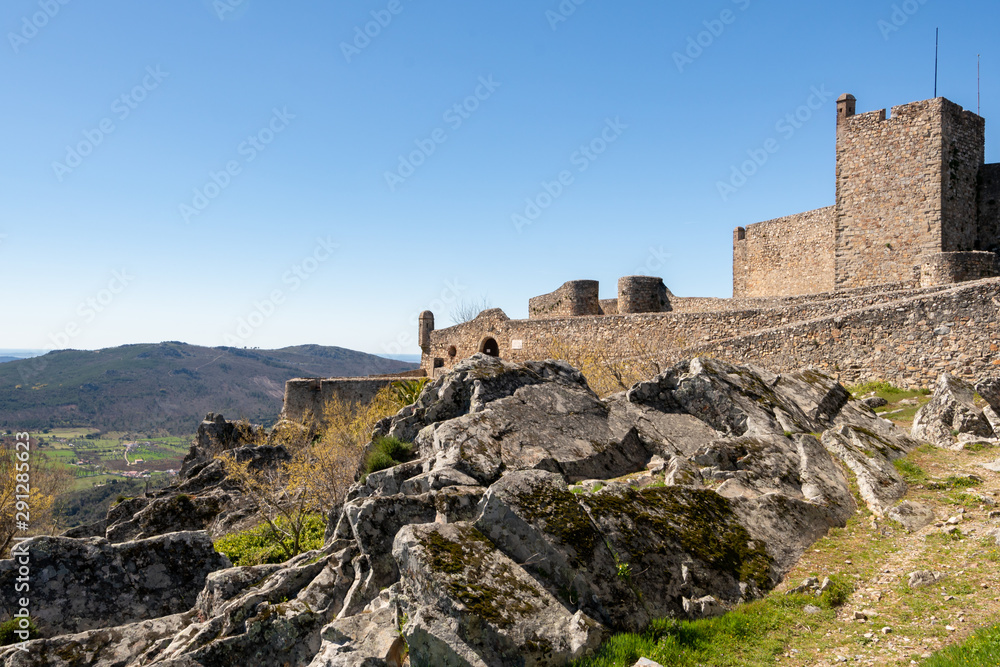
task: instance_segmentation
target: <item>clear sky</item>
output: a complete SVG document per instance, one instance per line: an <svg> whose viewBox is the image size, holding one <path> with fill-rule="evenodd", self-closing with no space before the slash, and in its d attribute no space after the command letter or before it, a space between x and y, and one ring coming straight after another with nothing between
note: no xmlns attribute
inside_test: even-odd
<svg viewBox="0 0 1000 667"><path fill-rule="evenodd" d="M987 119L987 162L1000 162L994 119L1000 119L1000 53L996 51L1000 5L994 0L792 2L788 0L471 2L467 0L269 1L6 0L0 9L0 72L3 78L0 232L2 348L93 348L166 340L268 348L307 343L337 345L375 353L416 353L416 314L429 307L445 327L455 300L487 300L513 317L526 317L528 299L574 279L600 279L603 297L613 297L620 275L657 274L680 296L730 296L733 227L833 204L835 98L846 91L857 96L859 113L933 97L934 28L941 27L940 94L975 111L977 54L982 54L982 113ZM739 187L720 193L719 185L773 137L781 147Z"/></svg>

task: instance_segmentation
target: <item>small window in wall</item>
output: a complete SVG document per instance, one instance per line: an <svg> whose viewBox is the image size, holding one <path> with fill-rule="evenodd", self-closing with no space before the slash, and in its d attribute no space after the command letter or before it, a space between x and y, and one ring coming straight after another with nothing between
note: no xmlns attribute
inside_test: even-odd
<svg viewBox="0 0 1000 667"><path fill-rule="evenodd" d="M449 358L453 358L457 356L457 348L453 345L448 347L447 353L449 357Z"/></svg>
<svg viewBox="0 0 1000 667"><path fill-rule="evenodd" d="M493 338L485 338L481 343L479 347L480 352L493 357L499 357L500 352L498 342Z"/></svg>

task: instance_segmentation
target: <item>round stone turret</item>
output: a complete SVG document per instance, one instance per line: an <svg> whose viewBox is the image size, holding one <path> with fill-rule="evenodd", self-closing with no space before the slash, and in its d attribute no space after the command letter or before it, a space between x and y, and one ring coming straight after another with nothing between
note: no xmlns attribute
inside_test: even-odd
<svg viewBox="0 0 1000 667"><path fill-rule="evenodd" d="M618 314L625 314L666 312L671 310L669 299L670 294L663 282L662 278L643 276L627 276L620 279L618 283Z"/></svg>
<svg viewBox="0 0 1000 667"><path fill-rule="evenodd" d="M425 353L429 353L431 341L431 332L435 329L434 316L431 311L423 311L419 317L419 329L418 334L419 344L421 348Z"/></svg>
<svg viewBox="0 0 1000 667"><path fill-rule="evenodd" d="M843 94L837 101L837 114L838 124L844 120L853 116L856 115L856 98L850 94Z"/></svg>

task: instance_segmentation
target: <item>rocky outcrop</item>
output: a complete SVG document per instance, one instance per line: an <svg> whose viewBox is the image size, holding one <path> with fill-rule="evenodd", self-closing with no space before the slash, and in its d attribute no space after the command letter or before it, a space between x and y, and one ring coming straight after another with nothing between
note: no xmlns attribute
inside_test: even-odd
<svg viewBox="0 0 1000 667"><path fill-rule="evenodd" d="M59 537L39 537L25 542L18 552L27 551L30 570L32 617L44 637L116 626L188 611L193 605L209 573L231 566L227 558L215 552L207 535L200 532L181 532L146 540L114 544L99 538L81 540ZM0 587L8 591L14 590L19 564L18 560L0 561ZM0 616L11 617L16 611L13 598L5 595L0 601Z"/></svg>
<svg viewBox="0 0 1000 667"><path fill-rule="evenodd" d="M402 608L409 618L403 628L413 664L461 667L467 665L518 664L563 664L597 648L603 635L601 626L581 612L572 613L520 567L501 552L470 523L430 524L406 527L396 537L393 554L405 576L402 581Z"/></svg>
<svg viewBox="0 0 1000 667"><path fill-rule="evenodd" d="M842 526L857 508L838 457L856 477L866 503L884 512L900 491L891 461L916 444L827 377L809 370L781 375L707 359L693 359L607 400L598 399L578 372L560 361L516 365L478 354L427 385L415 404L379 424L375 432L415 442L415 460L370 475L355 485L333 519L324 548L280 565L222 569L207 574L183 627L144 643L133 637L136 619L109 618L134 654L127 660L104 650L92 664L177 666L239 664L260 666L365 667L401 665L404 638L414 665L562 665L594 648L609 631L640 628L661 615L694 618L718 614L775 586L809 545L833 526ZM234 501L219 462L206 459L188 465L183 480L166 495L125 501L109 513L109 535L138 536L186 521L217 527ZM280 454L276 448L237 446L232 455L258 457L262 465ZM68 650L85 640L68 636L34 643L40 651ZM212 520L214 498L223 510Z"/></svg>
<svg viewBox="0 0 1000 667"><path fill-rule="evenodd" d="M938 379L931 400L917 412L913 422L911 433L913 437L944 448L960 449L965 445L955 437L964 434L979 438L996 438L993 428L981 409L976 406L974 398L975 390L972 386L948 373L943 373ZM984 390L993 397L992 384L988 387L984 384Z"/></svg>
<svg viewBox="0 0 1000 667"><path fill-rule="evenodd" d="M125 500L109 509L104 535L109 541L116 542L147 538L172 532L206 530L214 538L249 527L259 522L254 506L247 502L238 486L227 479L223 462L208 456L224 444L232 444L240 439L234 422L224 420L220 415L201 424L197 443L192 448L176 483L155 492ZM273 468L291 458L285 446L241 444L225 451L238 462L247 462L255 469ZM206 423L212 427L212 437L206 435Z"/></svg>

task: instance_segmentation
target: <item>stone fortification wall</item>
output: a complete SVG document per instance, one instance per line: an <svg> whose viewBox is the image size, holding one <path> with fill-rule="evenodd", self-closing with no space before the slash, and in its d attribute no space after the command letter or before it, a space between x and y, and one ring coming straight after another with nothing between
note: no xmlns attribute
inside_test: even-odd
<svg viewBox="0 0 1000 667"><path fill-rule="evenodd" d="M920 256L941 251L944 138L943 114L953 106L942 98L893 107L892 117L887 119L884 110L840 119L837 132L835 271L835 285L838 289L913 279Z"/></svg>
<svg viewBox="0 0 1000 667"><path fill-rule="evenodd" d="M834 206L738 228L734 233L733 296L738 297L798 295L832 291L834 286Z"/></svg>
<svg viewBox="0 0 1000 667"><path fill-rule="evenodd" d="M947 100L942 100L942 139L943 143L942 168L942 239L941 252L961 252L979 249L978 201L978 177L985 160L985 122L983 118Z"/></svg>
<svg viewBox="0 0 1000 667"><path fill-rule="evenodd" d="M834 317L862 309L945 291L945 287L905 290L890 294L871 288L856 291L852 297L818 298L812 301L788 300L780 307L725 311L623 315L533 320L512 320L497 309L468 323L433 332L429 354L424 355L422 366L430 375L482 350L485 341L493 341L502 359L516 361L544 358L551 355L554 347L577 349L599 349L610 357L629 357L645 351L678 351L741 335L745 332L762 331L808 321Z"/></svg>
<svg viewBox="0 0 1000 667"><path fill-rule="evenodd" d="M777 372L812 366L834 375L847 384L882 378L904 386L931 386L941 372L947 371L969 380L1000 375L1000 280L992 279L963 285L898 301L873 305L856 311L772 329L678 351L670 359L704 354L739 363L751 362Z"/></svg>
<svg viewBox="0 0 1000 667"><path fill-rule="evenodd" d="M1000 263L996 254L992 252L976 251L969 252L956 252L938 253L925 257L921 269L921 286L945 285L1000 276Z"/></svg>
<svg viewBox="0 0 1000 667"><path fill-rule="evenodd" d="M620 278L618 284L618 295L615 312L619 314L654 313L671 311L670 300L671 296L661 278L642 276L630 276Z"/></svg>
<svg viewBox="0 0 1000 667"><path fill-rule="evenodd" d="M678 313L709 312L719 312L781 308L809 303L847 299L858 297L877 295L883 298L901 298L924 290L919 285L919 279L906 282L806 295L771 297L717 298L703 297L672 297L671 302L673 312Z"/></svg>
<svg viewBox="0 0 1000 667"><path fill-rule="evenodd" d="M394 376L355 378L303 378L291 379L286 382L283 408L281 418L302 423L307 417L320 418L323 412L323 406L335 396L345 403L356 404L364 404L370 402L379 391L396 380L412 378L415 374L410 373L405 376Z"/></svg>
<svg viewBox="0 0 1000 667"><path fill-rule="evenodd" d="M554 292L529 299L529 319L597 315L602 314L599 297L599 281L588 280L569 281Z"/></svg>
<svg viewBox="0 0 1000 667"><path fill-rule="evenodd" d="M1000 164L989 164L982 167L980 171L978 190L979 250L1000 251Z"/></svg>

